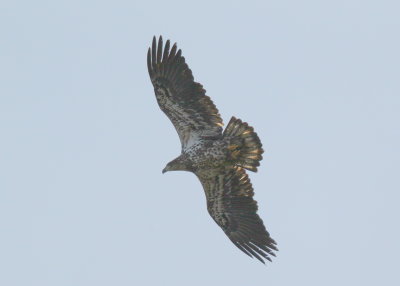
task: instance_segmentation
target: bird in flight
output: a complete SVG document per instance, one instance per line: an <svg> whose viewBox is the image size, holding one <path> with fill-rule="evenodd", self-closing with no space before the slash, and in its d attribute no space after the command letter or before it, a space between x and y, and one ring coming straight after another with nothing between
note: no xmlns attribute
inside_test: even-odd
<svg viewBox="0 0 400 286"><path fill-rule="evenodd" d="M200 181L204 189L209 214L222 229L231 241L244 253L265 263L264 259L271 261L270 255L275 257L276 243L270 236L257 212L257 202L253 199L254 191L246 170L256 172L262 158L263 149L259 137L249 125L239 119L232 117L224 131L222 127L223 123L218 110L210 98L206 95L202 85L194 81L193 75L176 43L171 47L168 39L164 47L161 35L157 43L156 37L153 38L152 45L147 54L147 63L149 75L154 88L155 95L160 108L172 122L179 136L181 144L181 153L178 157L167 164L162 173L169 171L188 171L194 173Z"/></svg>

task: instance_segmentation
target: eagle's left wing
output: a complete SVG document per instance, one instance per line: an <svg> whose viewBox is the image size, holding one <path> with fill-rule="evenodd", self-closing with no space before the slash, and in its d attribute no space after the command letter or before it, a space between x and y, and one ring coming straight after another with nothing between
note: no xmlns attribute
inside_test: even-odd
<svg viewBox="0 0 400 286"><path fill-rule="evenodd" d="M203 137L217 137L221 135L223 123L216 107L210 98L205 95L205 91L200 83L195 82L191 70L185 62L185 58L181 54L181 50L178 50L175 43L170 51L170 41L168 40L163 48L162 36L159 38L158 45L154 36L151 50L149 47L147 58L148 71L153 85L157 101L161 109L169 118L172 122L180 138L183 151L188 148L195 142Z"/></svg>
<svg viewBox="0 0 400 286"><path fill-rule="evenodd" d="M271 260L270 256L275 256L273 250L277 250L275 241L270 236L261 219L257 214L257 203L253 198L254 192L250 181L244 169L237 167L233 167L217 173L215 176L204 176L197 174L203 186L207 200L207 208L209 213L214 220L222 229L229 238L238 248L251 257L255 257L263 263L264 259Z"/></svg>

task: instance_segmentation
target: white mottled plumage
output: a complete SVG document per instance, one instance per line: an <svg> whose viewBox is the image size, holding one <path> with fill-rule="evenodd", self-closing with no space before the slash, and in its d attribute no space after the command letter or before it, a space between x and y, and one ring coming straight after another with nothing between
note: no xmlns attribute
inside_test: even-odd
<svg viewBox="0 0 400 286"><path fill-rule="evenodd" d="M193 172L200 179L206 195L208 212L229 238L236 246L251 257L255 257L264 263L264 259L271 260L270 255L275 256L276 244L267 231L261 219L257 214L257 202L253 199L254 191L245 169L256 171L263 154L261 142L252 127L233 116L225 129L222 133L223 123L218 111L211 99L207 96L201 84L195 82L191 71L176 44L170 49L170 40L163 45L162 37L159 38L158 45L154 36L152 46L148 51L147 60L148 70L159 106L172 122L180 138L182 150L181 155L169 163L163 171L181 170Z"/></svg>

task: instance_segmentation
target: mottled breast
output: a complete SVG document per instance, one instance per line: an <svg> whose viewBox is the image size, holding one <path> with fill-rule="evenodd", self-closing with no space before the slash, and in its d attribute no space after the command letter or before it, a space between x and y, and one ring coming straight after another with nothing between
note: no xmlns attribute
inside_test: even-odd
<svg viewBox="0 0 400 286"><path fill-rule="evenodd" d="M227 143L222 140L204 140L194 145L189 149L185 152L189 155L190 160L193 162L193 166L195 166L197 170L206 169L213 169L221 167L226 163L227 157Z"/></svg>

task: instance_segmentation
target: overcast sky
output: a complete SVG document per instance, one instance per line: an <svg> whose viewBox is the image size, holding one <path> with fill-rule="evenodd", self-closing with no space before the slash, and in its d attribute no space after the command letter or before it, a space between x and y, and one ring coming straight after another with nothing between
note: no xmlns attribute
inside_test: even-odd
<svg viewBox="0 0 400 286"><path fill-rule="evenodd" d="M352 285L399 285L400 121L400 22L398 1L310 1L117 1L6 1L0 5L0 284L9 286L166 285ZM208 215L202 186L194 175L186 172L160 173L166 164L180 153L180 142L172 125L158 107L146 69L146 53L154 35L161 35L178 43L197 81L202 83L227 123L232 115L250 123L260 136L266 153L258 173L250 173L259 206L259 213L280 250L273 261L265 266L238 250Z"/></svg>

